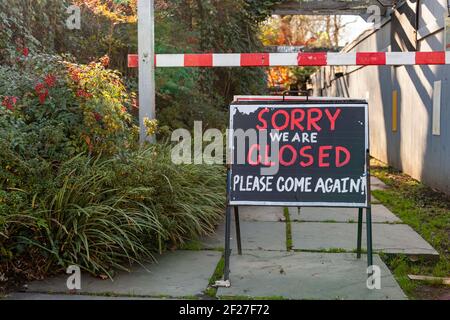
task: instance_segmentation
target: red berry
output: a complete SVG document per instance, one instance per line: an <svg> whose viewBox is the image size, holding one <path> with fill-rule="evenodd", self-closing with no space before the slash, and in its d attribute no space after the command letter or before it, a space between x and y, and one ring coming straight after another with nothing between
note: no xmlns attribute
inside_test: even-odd
<svg viewBox="0 0 450 320"><path fill-rule="evenodd" d="M99 122L103 119L103 118L99 113L95 112L94 111L94 116L96 121Z"/></svg>
<svg viewBox="0 0 450 320"><path fill-rule="evenodd" d="M43 92L41 91L45 89L45 85L42 83L38 83L35 87L35 91L37 94L41 94Z"/></svg>
<svg viewBox="0 0 450 320"><path fill-rule="evenodd" d="M46 76L44 80L48 87L50 88L54 86L56 82L56 77L53 75L50 74Z"/></svg>
<svg viewBox="0 0 450 320"><path fill-rule="evenodd" d="M16 101L15 97L11 97L5 96L2 102L2 106L6 107L8 110L13 111L14 109L14 104L15 104L17 100Z"/></svg>
<svg viewBox="0 0 450 320"><path fill-rule="evenodd" d="M47 96L46 94L40 94L39 97L40 104L44 104L46 100Z"/></svg>

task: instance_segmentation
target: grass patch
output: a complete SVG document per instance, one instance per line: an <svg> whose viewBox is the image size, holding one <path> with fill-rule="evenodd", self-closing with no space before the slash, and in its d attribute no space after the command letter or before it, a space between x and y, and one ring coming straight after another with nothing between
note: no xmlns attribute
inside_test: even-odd
<svg viewBox="0 0 450 320"><path fill-rule="evenodd" d="M284 210L284 214L286 221L286 247L287 251L291 251L293 247L292 238L292 229L289 211L289 208L285 207Z"/></svg>
<svg viewBox="0 0 450 320"><path fill-rule="evenodd" d="M402 255L395 256L389 255L381 255L391 270L404 291L410 298L423 297L420 292L424 284L408 279L407 274L414 274L441 277L448 277L450 273L450 256L449 252L450 244L450 197L423 184L393 168L372 159L372 174L381 180L391 188L384 190L374 190L373 193L380 202L388 208L404 222L410 226L417 232L438 251L440 255L438 261L432 261L422 258L415 259Z"/></svg>
<svg viewBox="0 0 450 320"><path fill-rule="evenodd" d="M217 293L217 287L214 287L215 283L223 278L225 261L224 256L222 256L217 265L214 272L209 281L209 282L208 286L204 292L205 295L212 298L215 298Z"/></svg>
<svg viewBox="0 0 450 320"><path fill-rule="evenodd" d="M363 248L361 248L361 254L367 254L367 249ZM356 249L354 249L350 252L355 253L357 253L358 250Z"/></svg>
<svg viewBox="0 0 450 320"><path fill-rule="evenodd" d="M311 249L295 249L292 251L297 252L301 252L320 253L349 253L354 252L341 248L332 248L328 249L315 249L317 250ZM353 251L356 252L356 250Z"/></svg>
<svg viewBox="0 0 450 320"><path fill-rule="evenodd" d="M180 249L182 250L195 251L199 251L203 249L203 246L201 241L199 240L191 240L181 245Z"/></svg>
<svg viewBox="0 0 450 320"><path fill-rule="evenodd" d="M220 247L204 247L204 244L199 240L191 240L182 244L179 248L180 250L195 251L213 251L224 252L224 248Z"/></svg>
<svg viewBox="0 0 450 320"><path fill-rule="evenodd" d="M192 295L188 296L185 296L180 299L187 300L199 300L201 299L197 296Z"/></svg>
<svg viewBox="0 0 450 320"><path fill-rule="evenodd" d="M332 253L344 253L349 252L348 250L341 248L332 248L324 250L321 252Z"/></svg>

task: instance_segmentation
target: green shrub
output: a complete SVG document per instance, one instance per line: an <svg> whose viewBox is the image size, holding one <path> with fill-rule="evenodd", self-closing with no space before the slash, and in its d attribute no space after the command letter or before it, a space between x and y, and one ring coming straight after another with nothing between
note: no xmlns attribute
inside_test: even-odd
<svg viewBox="0 0 450 320"><path fill-rule="evenodd" d="M56 56L42 55L31 55L15 66L0 66L0 138L9 142L12 149L27 158L40 157L54 161L59 161L72 157L81 152L112 154L123 148L127 148L135 139L136 130L133 126L131 116L128 112L131 105L130 99L118 73L107 69L100 62L87 65L77 65Z"/></svg>

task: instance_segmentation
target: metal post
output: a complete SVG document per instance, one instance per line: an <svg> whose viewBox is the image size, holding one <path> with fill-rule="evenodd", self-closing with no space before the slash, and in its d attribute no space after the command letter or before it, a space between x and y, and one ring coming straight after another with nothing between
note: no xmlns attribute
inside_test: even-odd
<svg viewBox="0 0 450 320"><path fill-rule="evenodd" d="M366 222L367 244L367 253L368 267L372 267L373 263L372 242L372 224L371 201L371 183L370 178L371 180L370 169L370 149L368 149L366 156L367 168L366 185L367 199L366 218ZM368 275L371 276L371 274Z"/></svg>
<svg viewBox="0 0 450 320"><path fill-rule="evenodd" d="M155 96L154 53L154 0L138 0L138 40L139 62L139 112L140 134L140 143L143 143L147 141L154 142L154 137L147 136L147 131L144 123L144 119L155 119Z"/></svg>
<svg viewBox="0 0 450 320"><path fill-rule="evenodd" d="M239 255L242 255L242 247L241 238L240 223L239 210L238 206L234 206L235 221L236 235L237 244L238 252Z"/></svg>
<svg viewBox="0 0 450 320"><path fill-rule="evenodd" d="M371 210L371 206L369 206L366 210L366 222L367 242L367 251L368 267L370 267L373 265L372 246L372 221Z"/></svg>
<svg viewBox="0 0 450 320"><path fill-rule="evenodd" d="M230 240L231 213L231 208L228 204L226 210L226 216L225 237L225 253L224 274L224 279L225 281L229 281L230 268L230 259L231 251L230 244Z"/></svg>
<svg viewBox="0 0 450 320"><path fill-rule="evenodd" d="M224 281L229 281L230 267L230 260L231 250L230 246L231 226L231 208L229 204L230 202L230 191L229 193L231 182L231 172L230 168L228 168L227 173L227 186L226 193L227 191L226 205L225 238L225 247L224 260L225 258L224 267Z"/></svg>
<svg viewBox="0 0 450 320"><path fill-rule="evenodd" d="M357 244L357 258L360 259L361 257L361 252L362 228L363 220L362 222L363 216L363 208L358 208L358 225Z"/></svg>
<svg viewBox="0 0 450 320"><path fill-rule="evenodd" d="M372 239L372 219L371 210L371 206L369 203L369 207L366 210L366 223L367 243L367 254L368 274L368 278L372 277L374 271L373 270L373 260ZM374 281L374 279L373 278L372 281L372 285Z"/></svg>
<svg viewBox="0 0 450 320"><path fill-rule="evenodd" d="M366 107L366 112L367 130L366 134L367 136L366 165L367 172L366 179L366 194L367 198L366 219L366 223L367 245L367 259L368 267L372 268L373 263L372 240L372 223L371 200L371 190L370 157L370 146L369 121L368 123L369 115L369 110L367 105ZM370 276L373 274L369 274L369 278Z"/></svg>

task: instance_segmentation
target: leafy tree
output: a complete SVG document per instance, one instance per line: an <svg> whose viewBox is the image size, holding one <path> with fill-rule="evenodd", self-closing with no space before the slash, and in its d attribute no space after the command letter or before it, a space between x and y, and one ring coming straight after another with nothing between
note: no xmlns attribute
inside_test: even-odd
<svg viewBox="0 0 450 320"><path fill-rule="evenodd" d="M136 96L137 70L127 69L127 54L137 52L137 0L12 0L0 3L0 49L0 64L14 64L17 51L26 51L33 54L44 53L71 54L81 63L89 63L107 54L110 58L110 68L117 69L127 77L126 82ZM261 41L258 36L260 23L270 14L271 7L280 1L228 0L156 0L156 49L160 53L195 52L255 52L263 50ZM194 120L203 120L206 126L225 127L227 106L235 94L263 94L266 89L266 73L260 68L222 68L218 69L189 69L157 70L157 97L158 117L162 124L174 128L181 126L190 128ZM72 4L81 6L81 30L70 30L66 27L67 7Z"/></svg>
<svg viewBox="0 0 450 320"><path fill-rule="evenodd" d="M347 24L344 24L341 17L337 16L299 16L287 15L285 16L273 16L267 19L261 24L260 33L260 39L265 46L303 46L305 51L312 51L325 48L329 50L335 50L339 47L339 43L344 29ZM272 68L268 71L269 85L274 88L286 90L293 88L301 90L306 90L310 76L318 69L313 67L302 68L296 67L277 67Z"/></svg>

